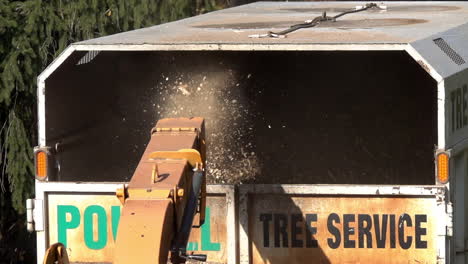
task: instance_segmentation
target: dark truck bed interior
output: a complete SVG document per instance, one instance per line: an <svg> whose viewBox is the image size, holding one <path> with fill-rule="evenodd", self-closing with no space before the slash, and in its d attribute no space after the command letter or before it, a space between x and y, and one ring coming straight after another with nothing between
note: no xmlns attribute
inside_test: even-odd
<svg viewBox="0 0 468 264"><path fill-rule="evenodd" d="M433 154L437 140L436 99L436 82L411 58L404 52L395 51L303 52L279 51L263 52L204 51L168 52L102 52L85 64L68 63L54 73L46 82L46 129L47 145L52 146L59 142L59 151L56 156L61 169L57 181L129 181L150 136L150 130L158 119L166 117L201 116L206 118L208 153L208 183L272 183L309 184L322 183L345 184L434 184Z"/></svg>

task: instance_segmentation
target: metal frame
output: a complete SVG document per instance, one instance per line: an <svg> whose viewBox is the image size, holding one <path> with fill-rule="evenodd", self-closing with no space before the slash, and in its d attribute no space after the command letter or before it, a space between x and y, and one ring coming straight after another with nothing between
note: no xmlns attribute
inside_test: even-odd
<svg viewBox="0 0 468 264"><path fill-rule="evenodd" d="M355 195L376 196L433 196L437 203L438 216L441 215L440 222L444 224L438 224L437 237L437 264L446 263L447 259L446 255L447 241L446 237L449 226L451 229L451 217L443 218L451 210L451 206L447 203L445 187L429 185L427 186L412 186L408 185L404 186L378 185L266 185L263 184L259 185L239 185L239 263L243 264L247 264L251 262L250 249L250 245L248 225L249 217L248 213L249 203L249 194L277 194L300 195L346 195L351 196Z"/></svg>
<svg viewBox="0 0 468 264"><path fill-rule="evenodd" d="M114 194L117 188L120 188L127 183L100 183L88 182L84 183L76 182L42 182L36 181L36 193L34 215L34 220L36 225L37 257L37 264L41 264L46 250L49 243L48 238L47 208L48 204L47 200L49 194L60 193L93 194L91 193ZM238 259L236 239L237 235L236 213L235 194L235 185L207 185L207 194L224 195L226 198L226 226L227 230L226 245L228 264L233 264L238 263Z"/></svg>

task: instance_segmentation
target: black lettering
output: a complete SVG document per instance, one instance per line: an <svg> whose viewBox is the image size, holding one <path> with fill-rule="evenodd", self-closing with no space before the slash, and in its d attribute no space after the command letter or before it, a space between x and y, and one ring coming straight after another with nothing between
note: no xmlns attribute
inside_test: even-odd
<svg viewBox="0 0 468 264"><path fill-rule="evenodd" d="M421 236L426 235L427 233L426 228L422 228L421 225L421 223L427 223L427 215L415 215L415 245L417 249L420 248L427 248L427 241L425 241L421 240Z"/></svg>
<svg viewBox="0 0 468 264"><path fill-rule="evenodd" d="M370 215L364 214L359 214L358 217L358 229L359 235L358 233L359 248L364 248L364 237L366 237L366 242L367 248L372 248L372 236L370 231L372 226L372 220Z"/></svg>
<svg viewBox="0 0 468 264"><path fill-rule="evenodd" d="M462 99L461 89L457 89L456 92L456 125L457 129L458 129L462 128L462 107L461 103Z"/></svg>
<svg viewBox="0 0 468 264"><path fill-rule="evenodd" d="M396 217L393 213L391 216L390 214L390 247L392 248L396 248Z"/></svg>
<svg viewBox="0 0 468 264"><path fill-rule="evenodd" d="M269 247L269 231L270 222L272 219L272 214L260 214L260 221L264 222L263 223L263 241L264 239L263 246L265 247Z"/></svg>
<svg viewBox="0 0 468 264"><path fill-rule="evenodd" d="M274 214L274 241L275 239L274 244L276 248L281 247L280 244L280 240L282 237L282 246L286 248L288 247L288 243L287 224L287 216L284 214Z"/></svg>
<svg viewBox="0 0 468 264"><path fill-rule="evenodd" d="M291 246L294 248L302 248L303 246L303 241L297 238L298 235L302 234L302 228L297 226L297 223L299 223L303 221L302 214L292 214L291 217Z"/></svg>
<svg viewBox="0 0 468 264"><path fill-rule="evenodd" d="M328 231L335 237L334 241L332 238L328 238L327 241L328 244L330 248L335 249L339 247L341 242L341 235L339 229L333 225L333 222L340 223L340 219L338 215L335 213L333 213L328 216L327 225Z"/></svg>
<svg viewBox="0 0 468 264"><path fill-rule="evenodd" d="M355 240L351 240L349 237L350 235L354 235L355 233L354 227L350 227L349 224L350 222L354 222L355 220L355 215L353 214L344 214L343 217L343 232L344 248L355 248Z"/></svg>
<svg viewBox="0 0 468 264"><path fill-rule="evenodd" d="M463 111L463 115L462 113L463 119L463 126L467 126L468 124L468 97L467 99L468 93L468 88L466 84L462 87L462 92L463 98L462 96Z"/></svg>
<svg viewBox="0 0 468 264"><path fill-rule="evenodd" d="M411 236L407 236L405 241L405 233L404 235L405 225L412 228L412 222L411 217L407 214L405 213L400 216L398 223L398 236L400 247L403 249L407 249L411 247L412 242L412 238Z"/></svg>
<svg viewBox="0 0 468 264"><path fill-rule="evenodd" d="M318 243L317 240L313 239L313 235L316 235L317 231L317 228L312 226L312 222L317 222L317 214L306 214L306 247L309 248L316 248L318 247Z"/></svg>
<svg viewBox="0 0 468 264"><path fill-rule="evenodd" d="M450 95L451 95L451 111L452 131L453 133L456 129L456 125L455 127L456 121L455 117L456 115L456 95L454 91L452 91Z"/></svg>
<svg viewBox="0 0 468 264"><path fill-rule="evenodd" d="M375 233L377 248L385 248L387 234L387 230L388 216L387 214L382 215L382 224L380 224L379 214L374 214L373 216L375 229Z"/></svg>

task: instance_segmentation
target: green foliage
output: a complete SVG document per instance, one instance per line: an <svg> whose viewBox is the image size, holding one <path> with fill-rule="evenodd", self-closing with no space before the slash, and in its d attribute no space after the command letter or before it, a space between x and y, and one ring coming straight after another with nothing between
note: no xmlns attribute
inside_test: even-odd
<svg viewBox="0 0 468 264"><path fill-rule="evenodd" d="M213 11L222 9L226 7L227 3L231 2L230 1L230 0L225 1L223 0L196 0L196 6L195 11L197 15L200 14Z"/></svg>
<svg viewBox="0 0 468 264"><path fill-rule="evenodd" d="M22 119L17 116L16 112L12 110L9 115L9 126L6 131L5 135L5 145L6 159L9 161L23 161L21 162L9 162L6 166L6 173L8 176L8 180L12 194L12 206L20 212L18 213L24 213L24 205L25 201L32 192L33 188L33 178L34 168L32 160L33 157L31 149L32 149L28 139L29 137L23 124ZM28 118L23 118L27 120Z"/></svg>

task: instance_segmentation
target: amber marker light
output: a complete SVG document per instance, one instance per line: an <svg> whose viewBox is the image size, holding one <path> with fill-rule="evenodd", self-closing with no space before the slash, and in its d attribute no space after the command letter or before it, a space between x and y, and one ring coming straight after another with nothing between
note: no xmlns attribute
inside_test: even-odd
<svg viewBox="0 0 468 264"><path fill-rule="evenodd" d="M36 175L35 175L38 180L43 181L47 178L48 164L48 156L46 152L41 150L39 150L35 152L35 169Z"/></svg>
<svg viewBox="0 0 468 264"><path fill-rule="evenodd" d="M448 182L449 180L449 157L448 153L444 152L442 152L437 154L436 158L437 164L437 181L440 183L444 184Z"/></svg>

